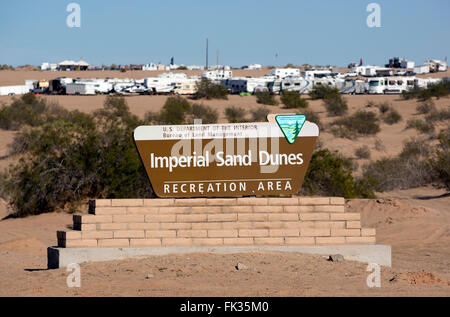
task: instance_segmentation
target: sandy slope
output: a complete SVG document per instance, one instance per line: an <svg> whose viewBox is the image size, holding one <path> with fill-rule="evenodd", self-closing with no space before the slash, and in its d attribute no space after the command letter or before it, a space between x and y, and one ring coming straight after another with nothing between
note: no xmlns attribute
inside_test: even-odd
<svg viewBox="0 0 450 317"><path fill-rule="evenodd" d="M11 219L0 221L0 296L166 296L388 296L392 295L401 296L450 296L449 251L450 197L440 197L442 192L428 188L404 191L383 194L393 198L382 198L378 200L349 200L348 205L349 210L362 212L364 225L377 227L378 242L393 245L393 268L382 268L382 288L372 290L366 286L366 265L355 262L330 262L321 256L280 253L276 252L229 254L194 254L178 256L155 256L143 259L81 264L82 284L81 289L69 289L65 283L68 273L64 269L46 270L46 247L56 243L55 232L71 225L71 216L67 214L47 214L20 219ZM248 266L248 270L238 271L233 267L239 262ZM424 194L435 198L423 199Z"/></svg>

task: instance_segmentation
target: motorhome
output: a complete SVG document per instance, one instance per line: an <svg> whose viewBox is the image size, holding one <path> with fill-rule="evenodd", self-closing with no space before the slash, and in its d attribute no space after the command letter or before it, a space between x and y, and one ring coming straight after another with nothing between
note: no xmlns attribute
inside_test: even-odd
<svg viewBox="0 0 450 317"><path fill-rule="evenodd" d="M210 70L203 72L202 73L202 78L210 80L214 82L219 82L225 79L231 79L232 77L232 71L230 70L218 69L216 70Z"/></svg>
<svg viewBox="0 0 450 317"><path fill-rule="evenodd" d="M308 69L310 70L306 70L301 73L301 77L305 78L307 80L313 80L316 78L320 78L324 77L331 76L332 72L331 69Z"/></svg>
<svg viewBox="0 0 450 317"><path fill-rule="evenodd" d="M447 69L447 63L446 61L434 60L430 60L424 63L425 66L429 66L430 72L445 72Z"/></svg>
<svg viewBox="0 0 450 317"><path fill-rule="evenodd" d="M150 93L161 94L168 94L173 93L176 85L176 79L164 77L163 78L159 77L150 77L144 79L144 86L149 89ZM182 80L181 77L178 81Z"/></svg>
<svg viewBox="0 0 450 317"><path fill-rule="evenodd" d="M290 76L283 79L278 79L273 81L268 84L269 91L275 94L279 94L283 91L296 91L300 93L308 93L312 90L313 86L313 81L305 79L301 77Z"/></svg>
<svg viewBox="0 0 450 317"><path fill-rule="evenodd" d="M367 89L365 81L361 80L356 80L352 79L338 80L340 79L336 80L336 87L342 95L343 94L362 94L366 93Z"/></svg>
<svg viewBox="0 0 450 317"><path fill-rule="evenodd" d="M300 77L300 70L297 68L274 68L273 70L272 68L270 75L273 76L274 76L279 79L283 79L287 77Z"/></svg>
<svg viewBox="0 0 450 317"><path fill-rule="evenodd" d="M196 93L197 91L197 84L198 80L194 79L184 79L186 80L181 80L176 82L174 88L174 93L178 95L192 95Z"/></svg>
<svg viewBox="0 0 450 317"><path fill-rule="evenodd" d="M224 80L221 82L224 87L226 87L231 94L238 94L242 92L248 92L253 94L257 90L262 91L268 89L268 85L276 79L272 76L265 76L263 77L254 78L252 77L240 77L228 79Z"/></svg>
<svg viewBox="0 0 450 317"><path fill-rule="evenodd" d="M414 88L415 84L416 84L415 77L379 77L373 78L368 80L368 94L399 94L410 89Z"/></svg>

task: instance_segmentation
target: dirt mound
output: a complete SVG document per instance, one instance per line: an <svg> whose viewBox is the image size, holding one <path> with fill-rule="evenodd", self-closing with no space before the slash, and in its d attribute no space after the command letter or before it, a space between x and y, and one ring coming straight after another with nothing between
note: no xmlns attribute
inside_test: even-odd
<svg viewBox="0 0 450 317"><path fill-rule="evenodd" d="M447 282L442 280L437 277L432 273L422 271L420 272L412 272L400 273L396 275L389 281L394 282L395 282L399 280L404 281L405 281L410 284L417 285L421 284L430 285L445 285L450 286L450 282Z"/></svg>

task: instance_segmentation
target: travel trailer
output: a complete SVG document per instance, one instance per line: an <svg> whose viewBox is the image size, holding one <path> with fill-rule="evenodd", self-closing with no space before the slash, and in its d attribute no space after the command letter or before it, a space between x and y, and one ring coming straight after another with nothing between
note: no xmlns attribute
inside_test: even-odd
<svg viewBox="0 0 450 317"><path fill-rule="evenodd" d="M270 75L273 76L274 76L279 79L283 79L287 77L300 77L300 70L297 68L274 68L276 69L272 69Z"/></svg>
<svg viewBox="0 0 450 317"><path fill-rule="evenodd" d="M266 90L268 88L268 84L274 81L276 79L272 76L267 76L263 77L255 78L251 77L226 79L221 82L224 87L226 87L231 94L238 94L242 92L248 92L253 94L256 89L260 91Z"/></svg>
<svg viewBox="0 0 450 317"><path fill-rule="evenodd" d="M232 71L230 70L216 69L218 70L212 70L206 71L202 73L202 78L204 78L210 80L214 82L219 82L225 79L231 79L232 77Z"/></svg>
<svg viewBox="0 0 450 317"><path fill-rule="evenodd" d="M316 78L320 78L330 76L332 75L332 73L331 69L312 69L308 70L305 70L305 71L301 73L301 77L305 78L307 80L313 80Z"/></svg>
<svg viewBox="0 0 450 317"><path fill-rule="evenodd" d="M362 94L366 93L367 89L365 81L361 80L345 79L347 80L336 80L336 87L342 95L343 94Z"/></svg>
<svg viewBox="0 0 450 317"><path fill-rule="evenodd" d="M192 95L196 93L197 91L197 83L198 81L194 79L184 79L186 80L181 80L176 82L174 88L174 93L178 95Z"/></svg>
<svg viewBox="0 0 450 317"><path fill-rule="evenodd" d="M300 93L308 93L312 90L313 86L313 81L305 79L301 77L287 77L283 79L278 79L273 81L268 84L269 91L275 94L279 94L283 91L296 91Z"/></svg>
<svg viewBox="0 0 450 317"><path fill-rule="evenodd" d="M368 79L368 94L399 94L410 89L414 88L415 84L415 77L376 77L378 78Z"/></svg>
<svg viewBox="0 0 450 317"><path fill-rule="evenodd" d="M0 96L7 96L20 95L24 94L29 93L32 87L30 89L30 86L26 85L17 85L13 86L4 86L0 87Z"/></svg>
<svg viewBox="0 0 450 317"><path fill-rule="evenodd" d="M71 83L66 85L66 94L71 95L96 95L95 86L93 83L86 82L82 83L76 83L78 82L74 83Z"/></svg>

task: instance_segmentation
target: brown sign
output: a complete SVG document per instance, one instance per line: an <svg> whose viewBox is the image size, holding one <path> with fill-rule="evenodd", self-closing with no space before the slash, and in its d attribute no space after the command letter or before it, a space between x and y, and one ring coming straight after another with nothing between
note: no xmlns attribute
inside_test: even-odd
<svg viewBox="0 0 450 317"><path fill-rule="evenodd" d="M294 120L289 120L289 116L277 116L277 123L257 123L165 126L139 126L134 133L135 143L153 188L158 197L232 197L280 195L285 196L297 193L301 186L319 134L318 126L303 119L300 125Z"/></svg>

